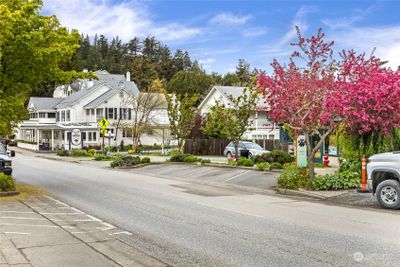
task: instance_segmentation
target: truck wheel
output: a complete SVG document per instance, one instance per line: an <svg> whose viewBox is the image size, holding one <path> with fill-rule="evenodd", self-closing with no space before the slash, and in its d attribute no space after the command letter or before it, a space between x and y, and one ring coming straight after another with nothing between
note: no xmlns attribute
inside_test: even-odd
<svg viewBox="0 0 400 267"><path fill-rule="evenodd" d="M376 191L377 199L380 205L385 208L392 209L399 209L400 207L400 184L398 181L394 180L385 180L379 184Z"/></svg>

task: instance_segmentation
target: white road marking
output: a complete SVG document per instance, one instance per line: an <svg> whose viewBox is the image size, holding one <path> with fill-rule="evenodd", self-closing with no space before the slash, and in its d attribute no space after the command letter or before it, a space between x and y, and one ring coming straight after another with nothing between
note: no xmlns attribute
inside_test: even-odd
<svg viewBox="0 0 400 267"><path fill-rule="evenodd" d="M99 227L95 228L103 231L112 230L110 229L115 229L116 227L108 223L103 222L101 223L107 227Z"/></svg>
<svg viewBox="0 0 400 267"><path fill-rule="evenodd" d="M76 219L72 221L77 222L92 222L97 220L89 219Z"/></svg>
<svg viewBox="0 0 400 267"><path fill-rule="evenodd" d="M44 196L46 197L61 205L65 207L70 207L65 203L60 201L49 196Z"/></svg>
<svg viewBox="0 0 400 267"><path fill-rule="evenodd" d="M8 217L0 217L0 219L11 219L26 220L34 220L47 221L47 219L42 218L38 218L22 217L10 217L6 216Z"/></svg>
<svg viewBox="0 0 400 267"><path fill-rule="evenodd" d="M27 224L23 224L7 223L0 223L0 225L4 225L17 226L23 226L36 227L40 227L55 228L59 228L58 226L50 225L43 225Z"/></svg>
<svg viewBox="0 0 400 267"><path fill-rule="evenodd" d="M126 231L123 231L119 232L111 233L111 235L117 235L121 234L132 235L132 233Z"/></svg>
<svg viewBox="0 0 400 267"><path fill-rule="evenodd" d="M248 170L243 172L242 172L224 181L225 182L227 182L237 178L244 174L248 173L250 171Z"/></svg>
<svg viewBox="0 0 400 267"><path fill-rule="evenodd" d="M15 213L30 214L35 214L35 212L30 212L32 211L27 212L17 211L5 210L7 211L0 211L0 213Z"/></svg>
<svg viewBox="0 0 400 267"><path fill-rule="evenodd" d="M11 234L26 235L31 235L31 233L19 232L5 232L5 234Z"/></svg>
<svg viewBox="0 0 400 267"><path fill-rule="evenodd" d="M75 213L77 212L73 213L59 213L43 212L39 212L40 214L45 215L79 215L83 213Z"/></svg>

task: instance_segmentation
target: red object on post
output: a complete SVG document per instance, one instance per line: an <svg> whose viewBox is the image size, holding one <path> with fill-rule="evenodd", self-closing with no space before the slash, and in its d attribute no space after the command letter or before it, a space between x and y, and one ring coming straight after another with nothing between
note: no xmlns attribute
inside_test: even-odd
<svg viewBox="0 0 400 267"><path fill-rule="evenodd" d="M329 158L328 153L325 153L323 159L324 167L328 167L329 163Z"/></svg>

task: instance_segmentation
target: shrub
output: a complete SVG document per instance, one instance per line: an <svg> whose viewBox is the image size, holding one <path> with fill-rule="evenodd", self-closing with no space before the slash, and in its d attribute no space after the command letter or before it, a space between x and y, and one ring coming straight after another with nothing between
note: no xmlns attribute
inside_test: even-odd
<svg viewBox="0 0 400 267"><path fill-rule="evenodd" d="M59 150L61 151L57 151L57 155L60 156L69 156L69 151L65 150Z"/></svg>
<svg viewBox="0 0 400 267"><path fill-rule="evenodd" d="M329 175L330 174L324 175L320 175L316 177L312 183L312 188L315 190L337 190L344 189L359 188L361 181L359 172L354 172L350 170L345 171L337 173Z"/></svg>
<svg viewBox="0 0 400 267"><path fill-rule="evenodd" d="M141 163L144 164L149 164L151 161L149 157L144 157L141 159Z"/></svg>
<svg viewBox="0 0 400 267"><path fill-rule="evenodd" d="M112 160L115 158L113 157L112 156L99 153L95 153L97 154L94 154L94 160L99 161L108 160Z"/></svg>
<svg viewBox="0 0 400 267"><path fill-rule="evenodd" d="M88 155L87 151L83 150L73 150L72 155L72 156L77 157L81 157L88 156Z"/></svg>
<svg viewBox="0 0 400 267"><path fill-rule="evenodd" d="M199 161L203 164L210 163L212 162L208 159L201 159L201 161Z"/></svg>
<svg viewBox="0 0 400 267"><path fill-rule="evenodd" d="M113 168L118 167L131 167L137 165L141 163L141 161L140 157L126 156L127 157L122 157L118 158L111 162L110 166Z"/></svg>
<svg viewBox="0 0 400 267"><path fill-rule="evenodd" d="M307 187L309 187L309 182L307 169L302 168L298 168L294 166L289 166L289 167L283 170L278 179L278 185L280 188L293 189L297 189Z"/></svg>
<svg viewBox="0 0 400 267"><path fill-rule="evenodd" d="M257 169L261 171L270 170L271 167L269 163L267 162L260 162L262 163L257 163L256 166Z"/></svg>
<svg viewBox="0 0 400 267"><path fill-rule="evenodd" d="M186 155L183 159L183 161L188 163L192 163L196 162L201 161L201 159L199 160L200 159L195 156L191 155Z"/></svg>
<svg viewBox="0 0 400 267"><path fill-rule="evenodd" d="M345 160L345 159L341 161L339 165L339 172L349 171L358 172L361 170L361 161L359 160Z"/></svg>
<svg viewBox="0 0 400 267"><path fill-rule="evenodd" d="M259 155L255 157L255 163L267 162L270 163L277 162L281 164L282 165L286 163L290 163L294 161L293 160L292 156L285 152L280 150L272 150L271 152L265 153L261 155Z"/></svg>
<svg viewBox="0 0 400 267"><path fill-rule="evenodd" d="M0 172L0 192L6 192L15 191L16 189L15 181L11 176L5 175L6 174Z"/></svg>
<svg viewBox="0 0 400 267"><path fill-rule="evenodd" d="M254 166L254 163L252 159L249 159L245 157L243 157L239 158L236 162L236 165L239 166Z"/></svg>
<svg viewBox="0 0 400 267"><path fill-rule="evenodd" d="M88 149L87 154L91 156L93 156L96 152L96 150L92 148L90 149Z"/></svg>
<svg viewBox="0 0 400 267"><path fill-rule="evenodd" d="M128 152L128 154L134 154L134 151L131 149L129 149Z"/></svg>
<svg viewBox="0 0 400 267"><path fill-rule="evenodd" d="M271 162L270 168L273 169L282 169L283 167L281 163L277 162L273 162L272 164Z"/></svg>

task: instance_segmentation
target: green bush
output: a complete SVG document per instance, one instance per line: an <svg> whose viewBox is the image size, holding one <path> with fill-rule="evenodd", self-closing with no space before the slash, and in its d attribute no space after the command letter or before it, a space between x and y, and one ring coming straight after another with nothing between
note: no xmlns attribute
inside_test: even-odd
<svg viewBox="0 0 400 267"><path fill-rule="evenodd" d="M102 153L97 153L95 154L94 155L94 160L99 161L106 161L113 160L116 159L112 156L110 155L100 154Z"/></svg>
<svg viewBox="0 0 400 267"><path fill-rule="evenodd" d="M290 166L285 169L284 168L278 179L278 186L281 188L291 189L308 188L310 183L308 177L308 173L307 169L303 168L298 168L294 166Z"/></svg>
<svg viewBox="0 0 400 267"><path fill-rule="evenodd" d="M199 161L203 164L210 163L212 162L208 159L201 159L201 161Z"/></svg>
<svg viewBox="0 0 400 267"><path fill-rule="evenodd" d="M320 175L316 177L312 183L312 188L315 190L336 190L347 189L358 188L361 182L360 173L349 170L329 175Z"/></svg>
<svg viewBox="0 0 400 267"><path fill-rule="evenodd" d="M193 155L186 155L183 160L185 162L190 163L199 162L202 160L197 157Z"/></svg>
<svg viewBox="0 0 400 267"><path fill-rule="evenodd" d="M89 149L87 152L88 155L93 156L96 152L96 150L94 149Z"/></svg>
<svg viewBox="0 0 400 267"><path fill-rule="evenodd" d="M74 157L83 157L88 156L88 154L86 150L73 150L71 155Z"/></svg>
<svg viewBox="0 0 400 267"><path fill-rule="evenodd" d="M351 171L354 172L360 172L361 170L361 161L359 160L346 160L344 159L340 161L339 168L339 172Z"/></svg>
<svg viewBox="0 0 400 267"><path fill-rule="evenodd" d="M256 166L257 169L261 171L270 170L271 167L269 163L267 162L260 162L262 163L257 163Z"/></svg>
<svg viewBox="0 0 400 267"><path fill-rule="evenodd" d="M236 165L239 166L254 166L254 161L251 159L244 157L239 158L236 162Z"/></svg>
<svg viewBox="0 0 400 267"><path fill-rule="evenodd" d="M59 150L61 151L57 151L57 155L60 156L69 156L69 151L65 150Z"/></svg>
<svg viewBox="0 0 400 267"><path fill-rule="evenodd" d="M6 192L15 191L16 189L15 181L11 176L5 175L6 174L0 172L0 192Z"/></svg>
<svg viewBox="0 0 400 267"><path fill-rule="evenodd" d="M149 164L151 161L149 157L144 157L141 159L141 163L144 164Z"/></svg>
<svg viewBox="0 0 400 267"><path fill-rule="evenodd" d="M277 162L281 164L282 165L286 163L290 163L294 161L293 160L292 156L285 152L280 150L272 150L271 152L265 153L261 155L259 155L255 157L255 163L267 162L270 163Z"/></svg>
<svg viewBox="0 0 400 267"><path fill-rule="evenodd" d="M281 163L277 162L274 162L270 164L270 168L273 169L283 169L283 167Z"/></svg>
<svg viewBox="0 0 400 267"><path fill-rule="evenodd" d="M110 166L113 168L118 167L131 167L137 165L138 165L142 162L141 161L140 157L126 156L127 157L122 157L118 158L111 162Z"/></svg>

